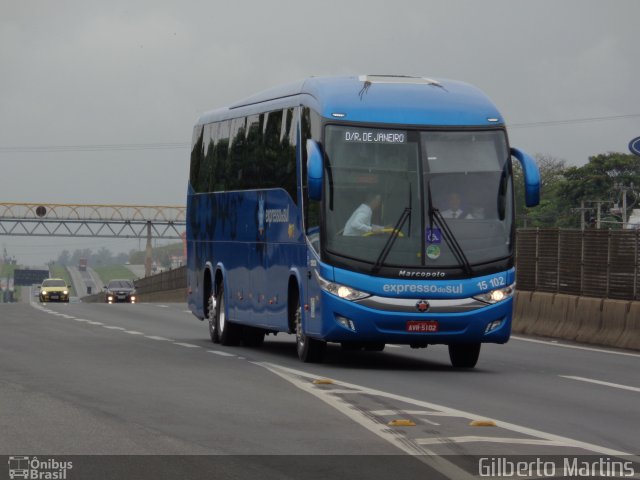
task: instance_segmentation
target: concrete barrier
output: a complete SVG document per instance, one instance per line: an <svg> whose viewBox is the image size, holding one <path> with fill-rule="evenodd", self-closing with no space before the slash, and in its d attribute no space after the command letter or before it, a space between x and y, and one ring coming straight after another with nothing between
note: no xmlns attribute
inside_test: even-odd
<svg viewBox="0 0 640 480"><path fill-rule="evenodd" d="M569 295L559 294L546 294L551 296L551 302L546 296L541 299L542 302L539 314L539 318L535 328L535 333L542 336L553 337L566 319L568 308L571 298Z"/></svg>
<svg viewBox="0 0 640 480"><path fill-rule="evenodd" d="M551 317L553 310L553 306L554 294L545 292L533 292L531 301L533 309L536 315L534 322L523 332L527 334L548 336L551 329L550 323L552 322Z"/></svg>
<svg viewBox="0 0 640 480"><path fill-rule="evenodd" d="M622 348L640 350L640 302L631 302L629 310L627 313L627 317L623 334L619 341Z"/></svg>
<svg viewBox="0 0 640 480"><path fill-rule="evenodd" d="M516 291L514 298L514 313L512 323L512 331L515 333L524 333L530 322L532 324L534 320L531 319L529 314L532 310L531 300L532 292L528 291Z"/></svg>
<svg viewBox="0 0 640 480"><path fill-rule="evenodd" d="M579 309L578 304L580 296L563 295L563 297L567 297L567 301L565 317L559 321L559 324L553 335L554 337L569 340L575 340L578 334L582 319Z"/></svg>
<svg viewBox="0 0 640 480"><path fill-rule="evenodd" d="M179 303L185 303L187 300L186 286L178 289L144 293L138 295L138 302L156 302Z"/></svg>
<svg viewBox="0 0 640 480"><path fill-rule="evenodd" d="M586 297L579 297L577 308L577 317L581 320L576 326L576 333L575 340L579 342L590 343L598 343L599 335L602 324L602 309L603 299Z"/></svg>
<svg viewBox="0 0 640 480"><path fill-rule="evenodd" d="M602 325L598 335L599 337L597 343L616 347L620 346L620 341L625 329L625 325L630 305L629 301L605 299L603 303L602 314Z"/></svg>

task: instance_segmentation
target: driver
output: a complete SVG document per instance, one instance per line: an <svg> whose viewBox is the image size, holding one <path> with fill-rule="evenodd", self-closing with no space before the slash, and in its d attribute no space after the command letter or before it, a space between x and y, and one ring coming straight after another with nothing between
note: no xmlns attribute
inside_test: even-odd
<svg viewBox="0 0 640 480"><path fill-rule="evenodd" d="M382 199L381 194L371 193L366 196L365 202L360 205L352 214L347 221L344 228L343 233L344 236L360 236L370 232L375 233L382 232L383 227L378 225L372 225L371 222L373 211L379 209L382 204Z"/></svg>

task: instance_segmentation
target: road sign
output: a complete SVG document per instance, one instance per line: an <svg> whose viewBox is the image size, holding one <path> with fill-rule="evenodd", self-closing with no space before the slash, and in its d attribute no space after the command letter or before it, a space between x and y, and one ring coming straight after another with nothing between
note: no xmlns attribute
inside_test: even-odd
<svg viewBox="0 0 640 480"><path fill-rule="evenodd" d="M629 150L635 155L640 156L640 137L637 137L630 141L629 146Z"/></svg>
<svg viewBox="0 0 640 480"><path fill-rule="evenodd" d="M14 285L19 286L26 286L34 284L40 284L45 279L49 277L49 270L22 269L16 269L14 272Z"/></svg>

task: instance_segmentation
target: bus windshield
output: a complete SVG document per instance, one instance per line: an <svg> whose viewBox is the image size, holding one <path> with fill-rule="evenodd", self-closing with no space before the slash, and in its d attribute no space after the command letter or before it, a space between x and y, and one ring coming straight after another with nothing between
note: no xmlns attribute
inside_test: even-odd
<svg viewBox="0 0 640 480"><path fill-rule="evenodd" d="M330 125L326 128L325 143L327 158L324 203L327 251L344 259L396 267L454 268L488 263L512 255L513 192L506 137L502 130L466 131L418 131ZM464 262L455 250L463 250Z"/></svg>

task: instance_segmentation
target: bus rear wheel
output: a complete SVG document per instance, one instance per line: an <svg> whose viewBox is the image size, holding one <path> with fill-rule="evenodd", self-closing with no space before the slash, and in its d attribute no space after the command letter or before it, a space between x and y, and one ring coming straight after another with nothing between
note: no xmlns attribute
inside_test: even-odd
<svg viewBox="0 0 640 480"><path fill-rule="evenodd" d="M306 363L322 363L326 349L326 342L314 339L306 336L303 331L302 322L302 312L299 299L296 304L295 313L295 322L296 346L299 359Z"/></svg>
<svg viewBox="0 0 640 480"><path fill-rule="evenodd" d="M216 325L216 308L214 307L215 299L214 294L210 294L208 301L208 308L207 315L209 328L210 338L213 343L220 343L220 339Z"/></svg>
<svg viewBox="0 0 640 480"><path fill-rule="evenodd" d="M227 346L231 346L239 344L242 331L241 326L227 320L226 316L225 301L224 288L221 284L218 289L216 302L215 317L216 320L215 325L219 338L221 344Z"/></svg>
<svg viewBox="0 0 640 480"><path fill-rule="evenodd" d="M474 368L478 360L481 346L480 342L470 344L453 344L448 346L450 359L452 366L458 368Z"/></svg>

